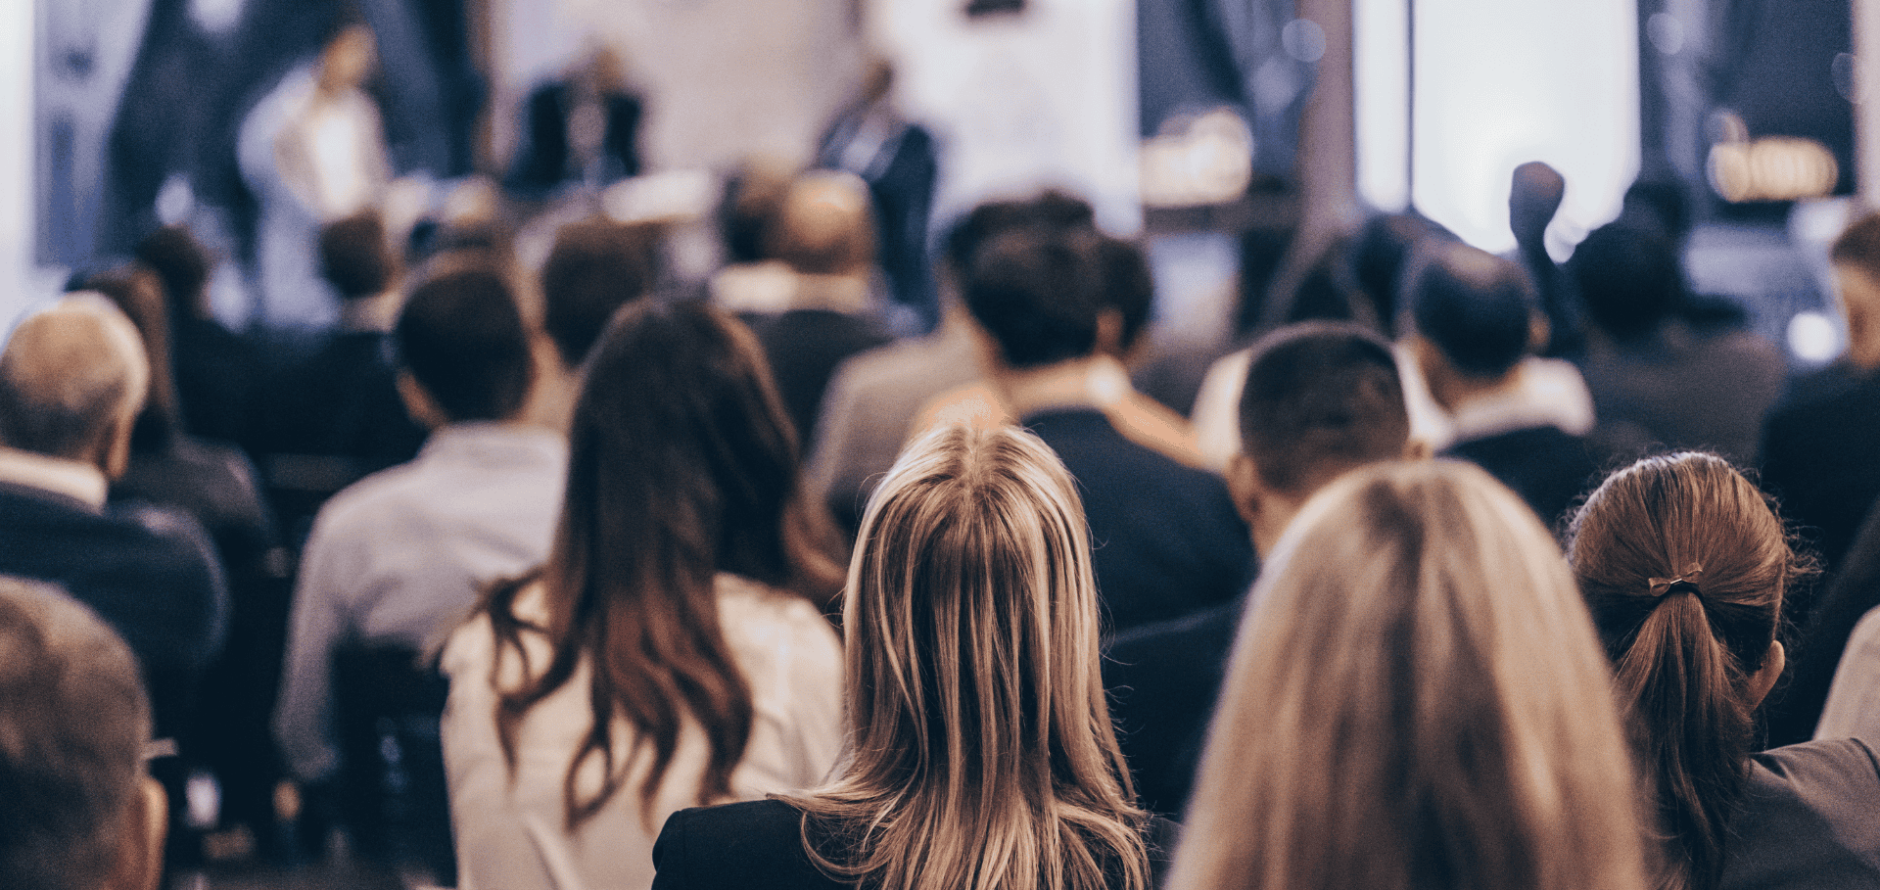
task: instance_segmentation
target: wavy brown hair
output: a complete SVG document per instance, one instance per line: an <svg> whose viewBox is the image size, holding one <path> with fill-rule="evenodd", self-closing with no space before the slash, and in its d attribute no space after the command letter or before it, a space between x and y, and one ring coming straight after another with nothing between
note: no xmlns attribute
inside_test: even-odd
<svg viewBox="0 0 1880 890"><path fill-rule="evenodd" d="M1142 823L1110 719L1098 671L1098 609L1083 510L1070 476L1054 453L1035 436L1012 428L976 429L956 425L931 432L910 445L871 498L851 565L844 612L849 734L844 771L833 783L791 802L805 811L804 848L826 873L877 890L1142 890L1149 882Z"/></svg>
<svg viewBox="0 0 1880 890"><path fill-rule="evenodd" d="M654 796L673 760L686 722L697 720L711 749L697 799L702 803L729 797L731 775L744 756L753 721L752 695L720 630L714 577L731 573L823 602L841 583L828 522L801 490L794 436L755 338L733 318L700 303L639 301L620 310L595 348L573 414L565 502L550 558L539 574L548 609L545 627L516 616L516 598L534 578L499 585L487 600L501 665L503 649L513 650L525 668L521 685L504 685L492 666L491 682L499 691L496 722L504 752L513 773L518 726L528 710L568 682L582 664L592 665L588 694L594 720L564 779L565 818L571 829L597 813L621 788L640 757L652 758L639 788L642 816L650 820ZM521 643L524 631L543 633L554 652L538 675ZM575 779L592 760L600 764L600 788L585 793ZM617 720L635 730L632 748L624 759L613 744Z"/></svg>
<svg viewBox="0 0 1880 890"><path fill-rule="evenodd" d="M1751 680L1763 667L1782 622L1785 590L1813 568L1791 547L1791 537L1764 494L1724 459L1701 452L1649 457L1613 474L1590 497L1569 526L1569 559L1616 670L1616 691L1628 713L1632 740L1642 771L1649 777L1656 832L1664 853L1659 887L1715 889L1721 881L1730 820L1740 804L1753 745L1756 699Z"/></svg>
<svg viewBox="0 0 1880 890"><path fill-rule="evenodd" d="M1477 467L1442 460L1356 469L1317 495L1291 525L1263 570L1235 646L1169 886L1185 890L1332 888L1523 890L1637 890L1644 884L1640 837L1624 738L1593 628L1557 545L1523 502Z"/></svg>

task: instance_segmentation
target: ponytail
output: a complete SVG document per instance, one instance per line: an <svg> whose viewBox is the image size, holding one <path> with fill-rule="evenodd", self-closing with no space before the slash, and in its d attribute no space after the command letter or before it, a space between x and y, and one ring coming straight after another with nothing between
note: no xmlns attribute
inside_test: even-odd
<svg viewBox="0 0 1880 890"><path fill-rule="evenodd" d="M1656 823L1664 833L1665 860L1659 886L1667 888L1714 888L1721 882L1727 822L1741 800L1752 736L1752 711L1743 697L1744 672L1728 649L1714 636L1701 595L1688 589L1659 598L1616 663L1615 687L1620 701L1629 705L1634 748L1640 765L1655 785Z"/></svg>

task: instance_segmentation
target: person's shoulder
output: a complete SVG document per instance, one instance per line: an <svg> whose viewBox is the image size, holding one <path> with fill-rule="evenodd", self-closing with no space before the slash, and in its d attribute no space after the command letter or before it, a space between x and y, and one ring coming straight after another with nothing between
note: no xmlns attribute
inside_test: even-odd
<svg viewBox="0 0 1880 890"><path fill-rule="evenodd" d="M682 810L668 818L655 844L653 855L657 871L653 890L675 890L679 888L830 888L842 886L822 873L811 863L803 846L803 812L780 800L766 799Z"/></svg>
<svg viewBox="0 0 1880 890"><path fill-rule="evenodd" d="M776 589L736 575L720 574L715 580L722 622L726 631L745 658L769 661L775 668L798 657L804 649L840 658L840 642L828 620L808 601L790 592Z"/></svg>
<svg viewBox="0 0 1880 890"><path fill-rule="evenodd" d="M1754 755L1752 759L1751 782L1752 791L1783 786L1793 789L1832 788L1855 791L1880 803L1880 758L1868 741L1859 739L1825 739L1784 746Z"/></svg>

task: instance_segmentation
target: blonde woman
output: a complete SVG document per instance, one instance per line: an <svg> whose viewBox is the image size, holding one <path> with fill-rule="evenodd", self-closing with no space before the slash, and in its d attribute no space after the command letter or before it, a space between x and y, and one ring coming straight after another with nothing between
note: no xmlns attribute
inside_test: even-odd
<svg viewBox="0 0 1880 890"><path fill-rule="evenodd" d="M1594 632L1565 563L1551 538L1518 498L1473 465L1419 461L1356 471L1316 496L1282 538L1252 595L1254 608L1242 626L1170 885L1191 890L1469 887L1477 890L1642 888L1641 843L1623 737Z"/></svg>
<svg viewBox="0 0 1880 890"><path fill-rule="evenodd" d="M911 445L878 489L867 509L851 566L844 613L846 672L850 680L847 751L837 779L803 796L679 812L668 821L655 850L656 888L838 888L858 885L876 890L1144 890L1151 881L1145 816L1136 807L1098 678L1097 605L1082 509L1068 473L1052 451L1033 435L1010 428L976 429L956 425L930 433Z"/></svg>

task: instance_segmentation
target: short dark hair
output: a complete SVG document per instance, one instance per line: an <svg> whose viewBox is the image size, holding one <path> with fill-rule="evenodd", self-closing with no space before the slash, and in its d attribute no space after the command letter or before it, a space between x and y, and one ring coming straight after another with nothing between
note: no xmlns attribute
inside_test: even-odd
<svg viewBox="0 0 1880 890"><path fill-rule="evenodd" d="M1097 249L1101 280L1104 287L1104 304L1106 308L1115 309L1121 317L1121 347L1126 350L1136 343L1146 328L1153 310L1155 283L1148 259L1142 248L1134 242L1107 236L1098 236Z"/></svg>
<svg viewBox="0 0 1880 890"><path fill-rule="evenodd" d="M0 810L0 886L52 890L91 890L106 880L127 839L125 813L141 793L144 750L152 729L150 708L134 657L122 639L85 606L55 589L13 578L0 578L0 702L0 797L8 802Z"/></svg>
<svg viewBox="0 0 1880 890"><path fill-rule="evenodd" d="M1528 350L1537 298L1532 282L1519 264L1461 243L1434 243L1422 249L1405 281L1405 302L1417 332L1431 342L1458 372L1480 378L1500 377L1514 367Z"/></svg>
<svg viewBox="0 0 1880 890"><path fill-rule="evenodd" d="M1391 346L1371 331L1351 323L1307 322L1278 329L1255 343L1239 405L1239 423L1244 451L1268 487L1287 494L1306 494L1355 466L1402 457L1409 434L1409 422L1400 376Z"/></svg>
<svg viewBox="0 0 1880 890"><path fill-rule="evenodd" d="M325 225L319 234L319 248L323 275L344 300L370 298L385 292L396 278L398 261L388 240L382 219L376 210L365 210Z"/></svg>
<svg viewBox="0 0 1880 890"><path fill-rule="evenodd" d="M623 224L599 218L568 224L558 229L556 241L540 275L544 304L544 326L563 362L570 367L581 365L619 307L650 293L659 275L659 228L653 223Z"/></svg>
<svg viewBox="0 0 1880 890"><path fill-rule="evenodd" d="M181 315L204 315L207 309L205 292L214 264L209 253L184 225L174 225L157 229L137 244L134 254L136 260L154 271L162 284L171 313Z"/></svg>
<svg viewBox="0 0 1880 890"><path fill-rule="evenodd" d="M1033 368L1090 355L1095 348L1098 316L1107 295L1101 282L1095 237L1087 234L1016 230L1000 235L982 249L974 261L964 287L966 303L971 315L992 339L1004 363L1013 368Z"/></svg>
<svg viewBox="0 0 1880 890"><path fill-rule="evenodd" d="M452 422L510 419L522 409L534 376L528 334L511 289L501 271L492 264L470 261L439 272L412 291L394 331L401 363Z"/></svg>
<svg viewBox="0 0 1880 890"><path fill-rule="evenodd" d="M1655 230L1632 224L1611 223L1594 230L1579 244L1567 265L1592 322L1616 338L1632 338L1655 331L1682 301L1684 287L1677 252L1672 242Z"/></svg>
<svg viewBox="0 0 1880 890"><path fill-rule="evenodd" d="M1834 242L1831 249L1830 257L1833 264L1852 266L1880 280L1880 213L1871 213L1850 224Z"/></svg>
<svg viewBox="0 0 1880 890"><path fill-rule="evenodd" d="M1087 201L1061 191L1049 190L1029 199L989 201L978 205L952 226L945 239L944 254L952 273L963 279L969 272L978 250L1000 234L1019 228L1036 227L1051 230L1094 230L1094 210Z"/></svg>

